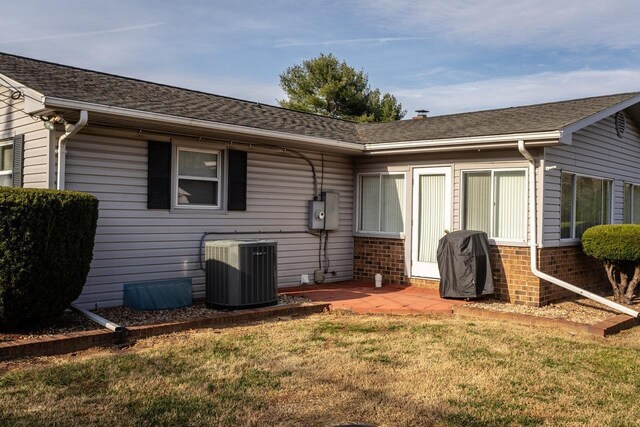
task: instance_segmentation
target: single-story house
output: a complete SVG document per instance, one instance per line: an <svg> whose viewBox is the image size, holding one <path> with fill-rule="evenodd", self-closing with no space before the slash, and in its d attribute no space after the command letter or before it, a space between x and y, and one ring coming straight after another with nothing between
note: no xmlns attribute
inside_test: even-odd
<svg viewBox="0 0 640 427"><path fill-rule="evenodd" d="M472 229L485 231L490 239L497 292L505 300L528 305L543 305L567 295L567 291L532 274L529 245L536 247L537 267L548 274L589 290L605 282L602 266L582 253L579 239L586 228L595 224L640 221L640 93L629 93L493 110L412 119L389 123L355 123L221 96L0 53L0 185L77 190L93 193L101 202L92 268L78 303L87 307L121 305L124 283L192 277L194 297L204 297L204 276L199 264L203 233L215 233L214 238L257 237L278 241L278 286L295 286L320 267L327 281L370 280L379 272L386 282L435 287L439 281L434 249L446 230ZM324 233L324 239L307 232L309 203L323 191L338 192L338 229Z"/></svg>

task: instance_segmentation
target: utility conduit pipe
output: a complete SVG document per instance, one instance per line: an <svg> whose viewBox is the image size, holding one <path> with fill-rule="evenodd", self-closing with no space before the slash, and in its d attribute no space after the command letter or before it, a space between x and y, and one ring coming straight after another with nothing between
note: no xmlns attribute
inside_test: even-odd
<svg viewBox="0 0 640 427"><path fill-rule="evenodd" d="M636 318L640 317L640 313L625 306L614 302L554 277L540 271L537 266L537 232L536 223L537 215L536 192L535 160L531 154L526 148L523 140L518 140L518 149L528 162L529 174L529 213L530 235L530 252L531 270L533 274L539 278L607 306L615 310Z"/></svg>
<svg viewBox="0 0 640 427"><path fill-rule="evenodd" d="M59 138L58 142L57 175L57 189L62 191L65 187L65 176L66 146L67 140L81 130L88 123L88 112L85 110L80 110L80 119L75 125L71 124L65 125L65 133Z"/></svg>

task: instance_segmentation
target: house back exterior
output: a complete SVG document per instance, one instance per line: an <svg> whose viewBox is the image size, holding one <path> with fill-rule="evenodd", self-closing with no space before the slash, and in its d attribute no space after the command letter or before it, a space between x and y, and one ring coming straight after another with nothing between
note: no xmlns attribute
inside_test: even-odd
<svg viewBox="0 0 640 427"><path fill-rule="evenodd" d="M538 267L546 273L589 290L605 284L602 266L581 252L580 236L588 226L605 223L640 223L640 93L629 93L505 109L432 117L382 124L360 124L9 55L0 54L0 184L39 188L62 188L93 193L101 202L92 267L79 303L87 307L121 305L125 283L191 277L195 299L204 297L204 274L200 268L202 239L267 238L278 242L278 286L299 285L303 274L312 277L316 268L325 271L325 281L370 280L379 272L387 283L438 286L435 248L446 230L476 229L487 232L491 242L493 274L499 296L508 301L538 306L566 297L568 292L533 275L530 266L529 163L519 148L524 147L535 159L535 176ZM339 193L339 227L320 236L308 228L308 203L326 190ZM61 146L60 138L84 113L88 122ZM58 179L59 162L64 174Z"/></svg>

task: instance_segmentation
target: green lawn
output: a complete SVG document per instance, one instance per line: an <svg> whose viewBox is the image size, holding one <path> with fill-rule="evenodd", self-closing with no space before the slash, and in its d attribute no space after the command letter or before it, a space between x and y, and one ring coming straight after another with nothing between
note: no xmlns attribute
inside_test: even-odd
<svg viewBox="0 0 640 427"><path fill-rule="evenodd" d="M345 421L394 426L458 425L463 426L541 425L577 425L612 426L639 425L640 415L640 330L632 330L608 339L573 337L564 332L492 322L404 317L375 317L327 314L145 339L128 349L94 350L77 355L0 364L0 425L59 425L270 425L331 426Z"/></svg>

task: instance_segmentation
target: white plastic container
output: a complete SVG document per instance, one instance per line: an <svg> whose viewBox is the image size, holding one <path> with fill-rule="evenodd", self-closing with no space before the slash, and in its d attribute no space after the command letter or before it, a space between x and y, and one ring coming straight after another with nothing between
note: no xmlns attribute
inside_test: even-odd
<svg viewBox="0 0 640 427"><path fill-rule="evenodd" d="M382 287L382 275L380 274L376 274L375 277L375 287L378 288Z"/></svg>

